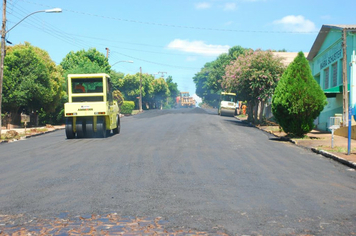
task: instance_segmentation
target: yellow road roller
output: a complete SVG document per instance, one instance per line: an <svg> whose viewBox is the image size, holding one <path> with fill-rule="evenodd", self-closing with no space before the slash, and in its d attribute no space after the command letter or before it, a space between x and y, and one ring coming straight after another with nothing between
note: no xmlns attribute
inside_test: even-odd
<svg viewBox="0 0 356 236"><path fill-rule="evenodd" d="M96 137L105 138L112 133L117 135L120 131L120 124L119 107L117 103L113 98L113 93L109 75L102 73L98 73L96 74L68 74L68 102L64 104L64 112L66 120L65 127L65 131L67 139Z"/></svg>

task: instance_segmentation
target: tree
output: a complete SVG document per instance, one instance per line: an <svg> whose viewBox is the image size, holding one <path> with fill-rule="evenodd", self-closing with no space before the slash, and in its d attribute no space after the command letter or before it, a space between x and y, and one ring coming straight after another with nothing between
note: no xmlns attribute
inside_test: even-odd
<svg viewBox="0 0 356 236"><path fill-rule="evenodd" d="M203 102L209 105L214 107L218 106L219 99L222 88L221 84L223 77L225 74L225 67L230 64L230 62L236 59L239 55L245 53L246 49L239 46L235 46L229 49L228 53L224 53L220 55L217 59L211 62L205 64L201 71L196 74L193 79L196 85L196 94L202 98Z"/></svg>
<svg viewBox="0 0 356 236"><path fill-rule="evenodd" d="M311 71L309 64L303 53L304 52L299 52L297 56L284 73L275 90L272 100L272 111L277 121L286 133L301 136L311 131L314 127L313 121L317 118L327 103L325 94L323 92L320 86L313 77Z"/></svg>
<svg viewBox="0 0 356 236"><path fill-rule="evenodd" d="M168 86L164 78L157 78L159 79L155 79L152 81L153 93L152 98L153 102L158 106L155 107L159 107L161 109L163 109L163 101L169 97L170 95L170 91Z"/></svg>
<svg viewBox="0 0 356 236"><path fill-rule="evenodd" d="M65 77L69 74L74 74L79 73L77 74L92 73L105 73L110 74L111 70L111 66L109 64L108 60L103 53L98 52L94 47L86 51L82 50L75 52L72 51L67 54L60 64L65 71Z"/></svg>
<svg viewBox="0 0 356 236"><path fill-rule="evenodd" d="M116 70L111 70L109 74L110 76L110 80L112 84L114 90L121 90L122 85L123 87L124 77L124 73L115 71Z"/></svg>
<svg viewBox="0 0 356 236"><path fill-rule="evenodd" d="M237 91L240 100L245 100L249 102L249 107L251 108L260 105L261 111L264 104L272 95L279 79L284 70L284 66L281 61L281 58L275 57L270 51L251 50L239 55L237 59L225 68L225 75L223 79L222 85L225 90L229 90ZM253 110L249 109L249 120L253 120ZM258 113L256 109L255 114L255 121L257 121ZM260 121L262 118L261 112L260 113Z"/></svg>
<svg viewBox="0 0 356 236"><path fill-rule="evenodd" d="M138 107L138 99L137 99L140 95L140 73L137 73L133 75L129 74L125 75L124 79L123 80L123 85L121 88L125 98L125 100L135 101L136 107ZM142 93L143 103L149 104L152 100L152 95L154 91L152 84L152 82L154 79L152 75L146 74L142 74Z"/></svg>
<svg viewBox="0 0 356 236"><path fill-rule="evenodd" d="M205 64L201 71L196 74L193 78L193 80L196 85L196 92L197 96L201 97L204 104L207 104L208 106L217 107L218 105L220 95L219 97L219 93L210 88L208 83L210 70L211 66L211 62Z"/></svg>
<svg viewBox="0 0 356 236"><path fill-rule="evenodd" d="M167 104L169 107L170 108L174 107L176 104L176 97L179 96L178 84L173 82L173 80L172 76L168 76L166 80L167 85L170 92L170 97L168 99L168 104Z"/></svg>
<svg viewBox="0 0 356 236"><path fill-rule="evenodd" d="M42 111L46 113L54 113L59 105L64 94L62 92L62 85L64 80L62 76L62 71L61 67L56 65L50 58L47 52L26 42L24 45L20 44L8 48L4 63L3 99L3 105L4 111L11 113L13 118L16 119L16 114L24 109L29 112L34 111Z"/></svg>

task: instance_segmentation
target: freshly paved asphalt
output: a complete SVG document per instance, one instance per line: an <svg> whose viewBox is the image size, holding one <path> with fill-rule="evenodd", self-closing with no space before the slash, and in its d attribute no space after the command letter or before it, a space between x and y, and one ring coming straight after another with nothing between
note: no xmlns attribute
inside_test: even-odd
<svg viewBox="0 0 356 236"><path fill-rule="evenodd" d="M93 214L103 215L114 212L122 216L154 219L161 216L165 221L164 228L174 230L193 230L213 233L223 232L229 235L291 235L349 235L356 234L356 172L340 164L287 142L276 142L273 136L255 128L247 126L231 117L218 117L215 110L195 109L148 111L132 117L124 117L121 122L121 134L102 139L81 139L67 140L63 131L58 131L29 139L0 145L0 216L20 216L15 225L22 228L21 222L35 221L56 217L82 216ZM5 233L7 222L0 222L0 227Z"/></svg>

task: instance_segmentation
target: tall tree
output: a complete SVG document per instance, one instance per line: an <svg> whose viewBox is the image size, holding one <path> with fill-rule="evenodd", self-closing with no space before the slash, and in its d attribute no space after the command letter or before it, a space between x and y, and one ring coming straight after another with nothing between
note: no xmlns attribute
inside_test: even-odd
<svg viewBox="0 0 356 236"><path fill-rule="evenodd" d="M217 107L218 105L220 96L219 93L212 88L210 86L211 82L211 80L209 84L209 77L212 66L212 62L207 62L204 66L201 70L201 71L196 74L193 78L193 80L196 85L196 92L197 96L201 97L203 103L213 107Z"/></svg>
<svg viewBox="0 0 356 236"><path fill-rule="evenodd" d="M159 79L154 79L152 82L153 90L153 94L152 98L155 103L157 108L163 109L163 104L166 99L170 96L170 91L168 85L164 79L165 78L157 78Z"/></svg>
<svg viewBox="0 0 356 236"><path fill-rule="evenodd" d="M124 75L125 77L124 73L115 71L116 70L111 70L109 75L110 75L111 82L114 90L121 90L121 88L123 85L124 79Z"/></svg>
<svg viewBox="0 0 356 236"><path fill-rule="evenodd" d="M179 96L178 84L173 82L173 80L172 76L168 76L166 80L167 85L170 92L170 97L168 99L168 106L171 108L175 106L176 101L176 97Z"/></svg>
<svg viewBox="0 0 356 236"><path fill-rule="evenodd" d="M230 48L228 53L224 53L220 55L217 59L211 62L205 64L201 71L196 74L193 79L196 85L196 94L204 101L202 102L214 107L218 106L219 96L220 98L220 92L222 89L221 83L225 74L225 67L230 64L230 62L236 59L239 55L244 53L247 49L243 48L240 46L235 46Z"/></svg>
<svg viewBox="0 0 356 236"><path fill-rule="evenodd" d="M48 113L54 112L60 103L63 94L62 89L63 80L61 67L56 65L51 59L47 52L26 42L26 43L13 46L8 48L4 63L3 99L3 105L4 111L11 112L14 116L21 109L25 109L28 111L37 111L42 110Z"/></svg>
<svg viewBox="0 0 356 236"><path fill-rule="evenodd" d="M272 100L272 111L277 121L286 133L295 134L293 135L302 136L311 131L314 127L313 121L317 118L327 103L325 94L323 92L320 86L313 77L311 71L309 64L303 52L299 52L298 55L283 74L275 90Z"/></svg>
<svg viewBox="0 0 356 236"><path fill-rule="evenodd" d="M81 50L76 52L72 51L67 54L60 64L63 68L65 72L65 75L72 73L105 73L110 74L111 68L109 64L108 60L104 54L99 52L94 48L87 50Z"/></svg>
<svg viewBox="0 0 356 236"><path fill-rule="evenodd" d="M125 75L124 79L123 80L123 84L121 88L122 90L121 92L124 94L125 100L134 101L136 105L137 108L138 106L138 99L137 99L140 95L140 73L137 73L133 75L129 74ZM154 79L152 75L146 74L142 74L142 91L143 103L147 103L152 102L152 95L154 91L152 84L152 82Z"/></svg>
<svg viewBox="0 0 356 236"><path fill-rule="evenodd" d="M271 51L250 50L238 56L238 58L226 67L226 72L222 84L223 88L227 89L232 89L238 92L240 100L248 100L250 108L259 104L262 109L264 103L271 97L278 82L284 70L284 66L281 61L282 59L274 56ZM249 118L251 121L253 118L252 109L250 109ZM255 115L255 121L257 120L257 109ZM262 114L259 118L262 119Z"/></svg>

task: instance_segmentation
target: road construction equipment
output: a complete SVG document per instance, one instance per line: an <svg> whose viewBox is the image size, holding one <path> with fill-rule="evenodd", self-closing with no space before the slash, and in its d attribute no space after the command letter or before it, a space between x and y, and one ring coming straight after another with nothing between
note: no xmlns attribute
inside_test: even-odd
<svg viewBox="0 0 356 236"><path fill-rule="evenodd" d="M183 107L192 108L196 106L196 102L193 97L190 97L189 92L180 92L180 96L176 98L177 102L177 106L180 108L185 108Z"/></svg>
<svg viewBox="0 0 356 236"><path fill-rule="evenodd" d="M220 116L234 116L237 114L238 104L237 97L236 93L221 92L220 100L219 104L218 113Z"/></svg>
<svg viewBox="0 0 356 236"><path fill-rule="evenodd" d="M112 132L117 135L120 131L120 126L119 107L117 103L113 98L113 93L109 75L102 73L96 74L68 74L68 102L64 104L64 112L66 120L65 131L67 139L90 137L100 137L105 138Z"/></svg>

